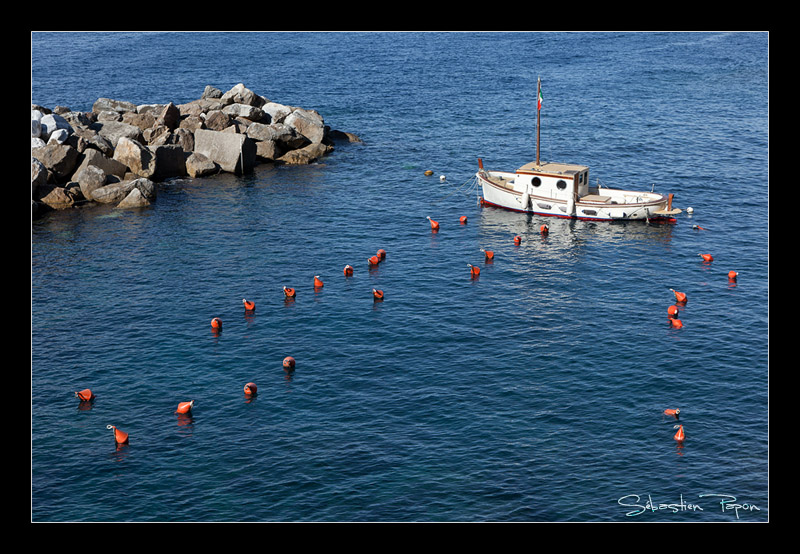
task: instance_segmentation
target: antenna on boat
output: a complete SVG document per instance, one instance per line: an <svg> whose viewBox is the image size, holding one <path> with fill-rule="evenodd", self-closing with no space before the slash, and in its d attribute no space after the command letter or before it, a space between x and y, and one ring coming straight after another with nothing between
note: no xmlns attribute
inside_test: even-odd
<svg viewBox="0 0 800 554"><path fill-rule="evenodd" d="M536 165L539 166L540 164L540 154L539 156L540 148L540 112L543 98L541 91L541 80L539 76L537 79L537 123L536 152Z"/></svg>

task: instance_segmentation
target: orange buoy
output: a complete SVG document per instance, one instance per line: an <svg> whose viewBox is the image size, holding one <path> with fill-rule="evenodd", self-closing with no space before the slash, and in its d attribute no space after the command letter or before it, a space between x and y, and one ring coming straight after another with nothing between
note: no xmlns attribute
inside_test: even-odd
<svg viewBox="0 0 800 554"><path fill-rule="evenodd" d="M222 321L218 318L214 317L211 321L211 326L213 330L217 331L221 331L222 329Z"/></svg>
<svg viewBox="0 0 800 554"><path fill-rule="evenodd" d="M688 301L687 295L684 293L677 291L673 289L668 289L671 290L674 294L677 302L681 304L686 304Z"/></svg>
<svg viewBox="0 0 800 554"><path fill-rule="evenodd" d="M712 255L710 254L699 254L703 259L706 262L712 262L714 259Z"/></svg>
<svg viewBox="0 0 800 554"><path fill-rule="evenodd" d="M461 216L459 220L462 225L467 223L467 216Z"/></svg>
<svg viewBox="0 0 800 554"><path fill-rule="evenodd" d="M706 229L702 227L697 225L693 225L692 228L692 229L699 230L706 230Z"/></svg>
<svg viewBox="0 0 800 554"><path fill-rule="evenodd" d="M674 318L669 318L670 325L674 328L679 329L683 327L683 322L682 324L681 320L676 317L672 317Z"/></svg>
<svg viewBox="0 0 800 554"><path fill-rule="evenodd" d="M94 400L95 396L89 388L74 393L77 398L82 402L88 402Z"/></svg>
<svg viewBox="0 0 800 554"><path fill-rule="evenodd" d="M549 228L546 224L542 224L540 228L540 231L542 235L545 235L549 233Z"/></svg>
<svg viewBox="0 0 800 554"><path fill-rule="evenodd" d="M251 312L255 310L255 306L254 302L243 299L242 301L246 312Z"/></svg>
<svg viewBox="0 0 800 554"><path fill-rule="evenodd" d="M180 414L185 414L190 413L193 407L194 400L187 402L180 402L175 413Z"/></svg>
<svg viewBox="0 0 800 554"><path fill-rule="evenodd" d="M678 409L665 409L663 414L674 417L675 419L679 419L680 410Z"/></svg>
<svg viewBox="0 0 800 554"><path fill-rule="evenodd" d="M682 443L685 439L685 435L684 430L682 425L675 425L674 428L678 429L673 438L677 441Z"/></svg>
<svg viewBox="0 0 800 554"><path fill-rule="evenodd" d="M318 275L315 275L314 278L314 287L316 288L320 288L324 286L324 284L320 279Z"/></svg>
<svg viewBox="0 0 800 554"><path fill-rule="evenodd" d="M678 317L678 307L674 305L673 305L668 308L668 313L669 317L674 318Z"/></svg>
<svg viewBox="0 0 800 554"><path fill-rule="evenodd" d="M433 230L438 230L439 228L439 222L436 221L432 219L428 216L427 218L430 222L431 228Z"/></svg>
<svg viewBox="0 0 800 554"><path fill-rule="evenodd" d="M381 261L385 260L386 256L386 251L383 249L379 249L376 254L376 255L380 261Z"/></svg>
<svg viewBox="0 0 800 554"><path fill-rule="evenodd" d="M470 268L471 277L473 278L477 278L479 276L480 272L480 268L476 266L470 265L472 264L467 264Z"/></svg>
<svg viewBox="0 0 800 554"><path fill-rule="evenodd" d="M728 274L728 277L729 281L736 281L738 276L738 273L734 271L730 271Z"/></svg>
<svg viewBox="0 0 800 554"><path fill-rule="evenodd" d="M256 384L252 382L248 382L244 387L244 391L245 395L250 396L255 396L257 393L257 388Z"/></svg>
<svg viewBox="0 0 800 554"><path fill-rule="evenodd" d="M380 260L377 255L369 257L368 260L368 264L371 266L376 266L379 264Z"/></svg>
<svg viewBox="0 0 800 554"><path fill-rule="evenodd" d="M353 274L353 267L349 265L346 265L344 268L343 272L345 276L352 276Z"/></svg>
<svg viewBox="0 0 800 554"><path fill-rule="evenodd" d="M284 293L287 298L293 298L297 295L295 289L284 286L283 289Z"/></svg>
<svg viewBox="0 0 800 554"><path fill-rule="evenodd" d="M107 425L107 429L114 429L114 434L115 442L118 444L127 444L129 441L129 434L118 429L112 425Z"/></svg>
<svg viewBox="0 0 800 554"><path fill-rule="evenodd" d="M291 370L295 369L296 362L294 358L290 356L286 356L283 360L282 364L284 369Z"/></svg>
<svg viewBox="0 0 800 554"><path fill-rule="evenodd" d="M484 252L485 256L486 259L489 260L493 259L494 255L494 252L490 250L487 250L481 249L482 252Z"/></svg>
<svg viewBox="0 0 800 554"><path fill-rule="evenodd" d="M372 290L373 294L374 300L381 300L381 302L384 298L384 294L383 290L373 288Z"/></svg>
<svg viewBox="0 0 800 554"><path fill-rule="evenodd" d="M514 237L514 244L518 246L521 244L521 235L520 237L519 235Z"/></svg>

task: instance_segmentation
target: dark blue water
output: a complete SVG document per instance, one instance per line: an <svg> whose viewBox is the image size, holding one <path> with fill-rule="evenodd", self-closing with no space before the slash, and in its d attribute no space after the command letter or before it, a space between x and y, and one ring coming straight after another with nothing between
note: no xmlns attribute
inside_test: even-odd
<svg viewBox="0 0 800 554"><path fill-rule="evenodd" d="M253 174L161 183L155 205L139 212L96 207L49 214L32 222L31 520L36 521L768 521L768 36L762 33L262 34L32 34L32 102L87 111L99 96L147 104L198 99L207 83L225 90L240 82L270 100L318 110L332 128L357 133L365 143L342 146L320 163L302 167L259 166ZM589 164L594 180L613 186L672 192L683 212L675 225L617 224L555 220L479 207L471 183L480 156L488 169L513 169L534 158L536 77L543 78L542 159ZM688 293L679 331L666 323L671 287ZM665 408L680 408L687 440L677 445ZM81 410L72 392L89 387L98 395L90 410ZM130 444L116 449L108 424L130 432ZM196 400L191 419L174 415L178 402ZM387 261L370 271L366 260L382 247ZM242 392L247 381L257 382L259 395L249 403ZM245 297L256 302L256 314L246 318L240 301ZM295 302L284 302L283 285L299 290ZM298 360L293 375L281 368L286 355ZM496 250L494 263L485 264L480 248ZM432 235L426 215L441 221L441 231ZM471 281L467 263L482 267L479 279ZM222 334L212 334L211 318L223 319ZM383 303L373 302L372 287L386 291ZM313 275L320 275L326 286L316 292ZM350 279L341 274L346 263L356 268ZM550 224L549 237L537 234L543 222ZM729 270L739 271L738 283L728 283ZM716 256L712 264L702 262L700 252Z"/></svg>

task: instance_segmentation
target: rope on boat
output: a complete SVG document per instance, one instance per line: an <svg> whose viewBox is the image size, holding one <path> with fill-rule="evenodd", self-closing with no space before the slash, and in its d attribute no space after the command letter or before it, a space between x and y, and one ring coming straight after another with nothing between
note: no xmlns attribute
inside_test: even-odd
<svg viewBox="0 0 800 554"><path fill-rule="evenodd" d="M476 178L475 174L466 181L460 185L454 190L446 195L442 197L432 201L431 204L435 204L452 196L458 193L472 194L473 190L478 188L477 176Z"/></svg>

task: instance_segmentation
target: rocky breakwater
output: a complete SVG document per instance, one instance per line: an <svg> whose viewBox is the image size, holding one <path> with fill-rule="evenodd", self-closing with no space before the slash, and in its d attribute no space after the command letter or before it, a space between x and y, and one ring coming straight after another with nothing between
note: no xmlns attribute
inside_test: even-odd
<svg viewBox="0 0 800 554"><path fill-rule="evenodd" d="M113 204L121 208L149 206L157 197L157 182L178 177L202 177L222 172L241 174L250 172L258 163L309 164L330 153L336 142L361 142L356 135L330 129L317 111L272 102L239 84L224 93L213 86L206 86L201 98L184 104L155 104L137 105L124 101L101 98L94 103L91 112L78 112L62 107L51 109L32 104L32 167L31 172L33 215L52 209L62 209L89 203Z"/></svg>

